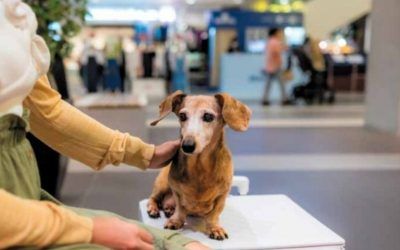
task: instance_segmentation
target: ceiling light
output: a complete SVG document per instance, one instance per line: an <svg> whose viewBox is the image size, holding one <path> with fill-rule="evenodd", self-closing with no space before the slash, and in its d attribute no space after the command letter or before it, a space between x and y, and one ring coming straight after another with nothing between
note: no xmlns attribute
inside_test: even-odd
<svg viewBox="0 0 400 250"><path fill-rule="evenodd" d="M93 24L98 23L109 23L113 24L130 23L137 21L146 22L150 22L159 21L165 23L170 23L176 21L176 13L174 8L169 6L165 6L158 9L147 9L125 8L91 8L89 9L91 15L86 18L86 21Z"/></svg>
<svg viewBox="0 0 400 250"><path fill-rule="evenodd" d="M337 42L337 44L341 47L343 47L347 45L347 41L343 38L340 38Z"/></svg>
<svg viewBox="0 0 400 250"><path fill-rule="evenodd" d="M328 44L327 41L321 41L319 44L320 49L325 50L328 48Z"/></svg>
<svg viewBox="0 0 400 250"><path fill-rule="evenodd" d="M162 22L171 22L175 21L176 17L176 13L174 8L170 6L164 6L160 8L159 13L159 20Z"/></svg>
<svg viewBox="0 0 400 250"><path fill-rule="evenodd" d="M196 3L196 0L186 0L186 3L190 5L192 5Z"/></svg>

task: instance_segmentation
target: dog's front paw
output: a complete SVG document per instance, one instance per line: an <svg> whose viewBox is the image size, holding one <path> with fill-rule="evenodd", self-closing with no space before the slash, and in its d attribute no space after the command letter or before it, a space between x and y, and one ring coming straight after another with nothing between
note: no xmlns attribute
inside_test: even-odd
<svg viewBox="0 0 400 250"><path fill-rule="evenodd" d="M177 230L183 227L184 223L183 221L173 219L169 219L164 226L165 229Z"/></svg>
<svg viewBox="0 0 400 250"><path fill-rule="evenodd" d="M166 217L169 218L174 214L176 205L175 201L172 195L169 195L171 196L165 198L162 204L162 208Z"/></svg>
<svg viewBox="0 0 400 250"><path fill-rule="evenodd" d="M148 215L152 218L159 218L160 216L160 212L157 204L155 203L153 203L149 202L147 206L147 211Z"/></svg>
<svg viewBox="0 0 400 250"><path fill-rule="evenodd" d="M173 215L175 211L175 207L164 207L163 210L166 217L169 218Z"/></svg>
<svg viewBox="0 0 400 250"><path fill-rule="evenodd" d="M218 226L214 226L209 229L208 234L211 239L222 240L230 238L228 236L228 235L222 227Z"/></svg>

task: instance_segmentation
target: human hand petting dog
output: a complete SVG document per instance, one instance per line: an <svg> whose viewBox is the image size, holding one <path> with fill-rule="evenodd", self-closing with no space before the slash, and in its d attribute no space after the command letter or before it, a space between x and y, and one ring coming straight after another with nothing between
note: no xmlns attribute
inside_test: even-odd
<svg viewBox="0 0 400 250"><path fill-rule="evenodd" d="M162 144L155 147L155 151L152 159L148 168L152 169L156 169L164 167L169 164L172 159L176 153L180 146L180 140L175 140L173 141L168 141Z"/></svg>
<svg viewBox="0 0 400 250"><path fill-rule="evenodd" d="M112 249L135 250L150 250L154 249L153 241L153 237L150 233L134 224L129 223L116 218L109 217L97 217L93 219L93 234L91 243L99 245L108 247ZM185 249L192 250L209 250L209 248L198 242L191 242L185 246Z"/></svg>

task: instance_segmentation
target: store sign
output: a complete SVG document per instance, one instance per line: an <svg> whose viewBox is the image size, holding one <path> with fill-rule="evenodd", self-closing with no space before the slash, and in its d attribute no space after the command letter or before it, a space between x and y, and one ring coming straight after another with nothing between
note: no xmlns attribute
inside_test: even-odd
<svg viewBox="0 0 400 250"><path fill-rule="evenodd" d="M276 15L275 20L276 23L280 25L284 23L285 19L282 15Z"/></svg>
<svg viewBox="0 0 400 250"><path fill-rule="evenodd" d="M222 12L220 16L216 17L214 22L215 22L216 25L232 25L232 26L237 24L237 22L235 18L228 13L226 12Z"/></svg>
<svg viewBox="0 0 400 250"><path fill-rule="evenodd" d="M291 25L295 25L301 22L301 18L299 16L295 15L290 15L288 18L288 23Z"/></svg>
<svg viewBox="0 0 400 250"><path fill-rule="evenodd" d="M231 11L213 11L211 19L209 25L211 27L235 27L239 29L250 26L254 27L258 27L262 26L267 27L272 27L303 26L303 15L300 13L270 13L272 12L263 13L241 10L233 10Z"/></svg>

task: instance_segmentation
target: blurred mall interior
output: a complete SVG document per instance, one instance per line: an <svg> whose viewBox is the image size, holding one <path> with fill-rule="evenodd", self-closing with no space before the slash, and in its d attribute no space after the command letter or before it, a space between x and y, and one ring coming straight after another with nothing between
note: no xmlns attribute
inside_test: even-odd
<svg viewBox="0 0 400 250"><path fill-rule="evenodd" d="M158 117L158 105L170 93L180 89L188 94L212 94L226 92L249 106L253 113L248 131L240 133L227 129L227 142L232 152L236 175L247 176L250 181L249 195L264 194L284 194L346 241L346 250L389 250L400 249L400 58L400 1L396 0L135 0L42 1L26 0L38 14L40 32L47 42L52 54L52 66L49 75L53 85L68 102L111 128L130 133L150 143L159 144L179 137L179 120L172 114L153 128L149 123ZM150 195L158 171L143 171L129 166L109 167L96 172L79 162L60 155L31 136L41 174L43 187L67 205L112 211L138 220L138 203ZM267 68L269 41L275 33L282 30L279 77L274 78ZM271 88L266 98L264 92L270 77ZM238 195L234 188L231 194Z"/></svg>

